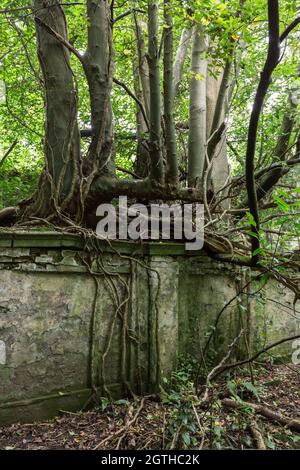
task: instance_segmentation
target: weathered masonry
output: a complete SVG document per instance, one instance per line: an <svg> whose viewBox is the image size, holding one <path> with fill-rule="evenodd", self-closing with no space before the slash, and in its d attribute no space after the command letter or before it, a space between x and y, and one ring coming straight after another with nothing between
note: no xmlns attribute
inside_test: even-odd
<svg viewBox="0 0 300 470"><path fill-rule="evenodd" d="M94 246L87 247L79 236L45 232L0 232L0 423L40 420L54 415L61 410L77 410L87 405L92 394L124 396L132 391L142 394L156 389L161 376L169 374L176 366L179 355L193 354L198 358L218 314L223 310L214 340L211 344L212 354L221 355L244 324L251 325L251 333L246 340L253 351L267 344L300 331L300 318L293 308L293 296L288 290L271 281L264 288L251 286L252 295L236 295L247 280L247 270L212 261L203 253L186 255L183 245L154 243L144 245L116 242L111 245L98 241L95 254ZM289 343L283 349L277 350L277 354L292 355L292 347ZM239 354L243 353L244 345L241 343ZM225 310L225 305L234 298Z"/></svg>

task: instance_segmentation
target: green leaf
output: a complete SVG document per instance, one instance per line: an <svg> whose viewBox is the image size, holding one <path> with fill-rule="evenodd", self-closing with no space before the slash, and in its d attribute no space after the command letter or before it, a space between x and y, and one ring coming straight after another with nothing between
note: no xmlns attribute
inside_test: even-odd
<svg viewBox="0 0 300 470"><path fill-rule="evenodd" d="M277 206L284 212L288 212L290 210L290 206L282 199L279 196L273 195L273 198Z"/></svg>
<svg viewBox="0 0 300 470"><path fill-rule="evenodd" d="M250 212L246 212L247 218L248 218L248 222L251 226L256 227L257 225L252 214Z"/></svg>
<svg viewBox="0 0 300 470"><path fill-rule="evenodd" d="M184 432L182 435L182 438L184 443L187 447L189 446L191 441L190 436L188 432Z"/></svg>

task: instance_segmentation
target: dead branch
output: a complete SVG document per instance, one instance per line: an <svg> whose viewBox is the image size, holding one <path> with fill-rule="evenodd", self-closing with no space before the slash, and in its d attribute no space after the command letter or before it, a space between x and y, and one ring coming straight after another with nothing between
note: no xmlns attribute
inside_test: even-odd
<svg viewBox="0 0 300 470"><path fill-rule="evenodd" d="M262 434L260 431L256 422L253 423L249 425L249 430L253 438L255 445L256 449L261 450L266 450L266 448Z"/></svg>
<svg viewBox="0 0 300 470"><path fill-rule="evenodd" d="M226 407L235 409L242 410L246 408L252 408L256 414L258 414L272 421L275 421L282 425L287 427L292 430L300 432L300 420L296 419L292 419L278 413L268 408L263 405L251 403L252 402L238 401L232 399L226 398L222 400L222 404Z"/></svg>

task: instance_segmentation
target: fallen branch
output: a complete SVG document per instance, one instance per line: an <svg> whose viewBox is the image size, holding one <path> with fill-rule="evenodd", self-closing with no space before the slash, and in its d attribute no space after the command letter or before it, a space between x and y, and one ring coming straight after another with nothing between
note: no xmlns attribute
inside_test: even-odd
<svg viewBox="0 0 300 470"><path fill-rule="evenodd" d="M278 413L268 408L263 405L242 401L238 401L228 398L224 398L221 403L226 407L241 410L245 408L252 408L256 414L258 414L272 421L275 421L285 426L294 431L300 432L300 420L296 419L292 419Z"/></svg>
<svg viewBox="0 0 300 470"><path fill-rule="evenodd" d="M256 449L261 450L266 450L266 448L262 434L259 429L257 423L253 423L249 425L249 430L251 434L255 444Z"/></svg>

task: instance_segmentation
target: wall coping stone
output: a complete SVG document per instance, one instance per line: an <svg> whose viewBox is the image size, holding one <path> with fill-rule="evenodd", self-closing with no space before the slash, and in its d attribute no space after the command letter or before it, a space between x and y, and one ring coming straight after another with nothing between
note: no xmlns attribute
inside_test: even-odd
<svg viewBox="0 0 300 470"><path fill-rule="evenodd" d="M72 234L68 234L52 231L0 231L0 248L64 248L76 250L84 250L86 243L80 235ZM122 254L154 256L156 255L171 256L197 256L201 255L205 256L205 250L193 251L187 251L184 243L154 241L141 243L126 241L115 241L109 242L95 238L95 243L101 251L113 253L118 252Z"/></svg>

